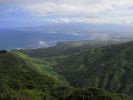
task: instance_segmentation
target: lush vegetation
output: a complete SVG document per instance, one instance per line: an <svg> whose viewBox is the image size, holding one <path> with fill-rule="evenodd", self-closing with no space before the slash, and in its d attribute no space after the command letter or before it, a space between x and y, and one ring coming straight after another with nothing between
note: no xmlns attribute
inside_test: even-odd
<svg viewBox="0 0 133 100"><path fill-rule="evenodd" d="M44 95L47 93L47 91L52 91L52 89L53 89L60 84L60 82L52 78L47 76L48 75L43 75L41 74L37 71L33 69L33 66L27 63L19 57L17 55L10 53L2 54L0 54L0 99L3 100L14 100L18 99L27 100L42 100L40 99L36 99ZM46 93L45 92L43 93L42 91L45 91L46 89ZM34 98L32 99L27 99L29 98Z"/></svg>
<svg viewBox="0 0 133 100"><path fill-rule="evenodd" d="M133 82L132 78L133 76L132 72L133 70L132 66L133 56L132 49L133 51L133 42L124 44L114 45L105 47L86 49L79 51L69 52L67 50L68 54L64 51L60 53L55 56L55 55L48 57L49 56L45 53L49 52L38 52L42 55L46 55L46 56L41 56L33 55L33 51L36 52L36 50L32 50L32 57L31 57L21 52L17 51L12 52L8 52L4 50L0 51L0 100L133 100L133 98L126 95L123 95L124 93L133 96ZM110 92L103 90L104 89L109 90ZM29 49L27 54L31 51ZM120 94L113 93L115 92L120 93ZM102 87L103 89L98 89ZM72 48L69 48L71 51Z"/></svg>
<svg viewBox="0 0 133 100"><path fill-rule="evenodd" d="M86 89L76 89L63 84L63 83L56 79L56 77L53 78L48 76L47 71L46 74L45 74L36 69L34 68L36 68L33 63L30 62L34 60L33 59L21 53L15 53L1 52L0 55L0 100L90 100L88 99L95 100L130 100L133 98L124 95L120 95L108 92L103 90L90 88ZM24 59L25 57L25 61ZM29 60L29 64L28 62Z"/></svg>
<svg viewBox="0 0 133 100"><path fill-rule="evenodd" d="M115 45L99 48L95 48L82 52L75 54L73 54L63 58L58 58L56 59L58 63L57 64L54 68L61 74L66 77L66 78L70 83L72 86L79 87L94 87L103 88L114 92L121 93L125 93L133 96L133 52L133 42L131 42L129 43Z"/></svg>
<svg viewBox="0 0 133 100"><path fill-rule="evenodd" d="M88 45L89 49L82 46L81 47L76 45L79 49L74 49L69 47L74 47L72 45L77 43L70 42L66 42L68 43L64 43L58 44L58 47L62 47L62 49L58 50L56 45L55 49L50 50L45 52L45 50L47 50L51 48L44 49L44 53L42 49L35 50L31 50L31 54L29 53L30 51L23 51L33 57L41 58L46 60L46 58L50 61L54 61L56 62L54 66L55 70L65 78L70 84L71 85L75 87L96 87L105 89L110 91L120 93L124 93L133 96L133 79L132 81L133 73L132 75L133 67L133 52L132 54L133 46L133 42L126 43L113 45L108 46L100 47L95 46L91 48ZM53 54L52 50L54 50L54 52L60 52L55 55L51 55ZM40 55L46 55L44 56L38 56ZM47 55L52 54L49 56ZM67 52L64 51L67 50Z"/></svg>
<svg viewBox="0 0 133 100"><path fill-rule="evenodd" d="M74 53L81 52L87 49L92 48L96 48L105 46L114 44L119 43L121 42L119 41L114 41L110 40L106 41L107 40L103 41L105 40L84 40L80 41L75 41L61 42L57 43L57 45L52 47L46 48L32 49L28 49L20 50L20 51L25 53L31 56L37 58L35 57L40 58L47 58L61 56L66 56L70 55Z"/></svg>
<svg viewBox="0 0 133 100"><path fill-rule="evenodd" d="M56 63L54 60L48 61L46 60L36 59L25 54L20 52L16 52L13 54L15 54L19 57L25 61L25 63L27 63L33 66L31 67L38 72L43 75L46 75L53 78L57 80L61 80L59 81L62 82L62 83L67 85L68 83L65 79L64 77L59 74L58 75L58 71L57 73L53 67Z"/></svg>

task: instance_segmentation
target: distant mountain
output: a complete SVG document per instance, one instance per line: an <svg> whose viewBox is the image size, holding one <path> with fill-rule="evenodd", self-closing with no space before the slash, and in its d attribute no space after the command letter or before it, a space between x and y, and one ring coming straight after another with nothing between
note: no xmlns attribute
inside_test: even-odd
<svg viewBox="0 0 133 100"><path fill-rule="evenodd" d="M75 34L79 35L80 34L87 34L91 36L92 38L106 40L110 40L108 39L115 40L133 40L133 36L132 31L133 33L132 27L133 27L132 25L128 25L112 24L96 24L74 23L66 23L64 24L49 24L42 26L29 27L21 28L20 29L31 31L41 32L50 33L56 33Z"/></svg>
<svg viewBox="0 0 133 100"><path fill-rule="evenodd" d="M82 33L87 33L89 34L91 32L98 32L96 33L101 32L111 32L120 33L118 32L122 33L122 32L126 33L131 32L131 33L133 32L132 29L132 25L128 25L112 24L97 24L99 23L95 24L81 23L67 23L63 24L64 23L60 24L49 24L37 26L29 27L23 27L19 29L31 30L29 31L33 30L31 31L35 30L33 31L41 31L50 32L52 31L61 32L65 33L63 32L71 33L75 32Z"/></svg>

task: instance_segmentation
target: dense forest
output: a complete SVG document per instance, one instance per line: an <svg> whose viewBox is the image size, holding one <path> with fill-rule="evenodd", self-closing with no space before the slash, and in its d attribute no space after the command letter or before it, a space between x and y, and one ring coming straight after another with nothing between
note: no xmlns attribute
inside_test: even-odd
<svg viewBox="0 0 133 100"><path fill-rule="evenodd" d="M0 99L3 100L132 100L133 92L133 79L132 81L133 73L132 75L133 67L132 69L133 63L133 52L132 54L133 46L133 42L128 42L130 43L125 43L113 45L111 44L108 46L104 45L99 47L100 46L90 47L91 46L86 47L79 45L76 49L69 47L60 45L62 49L61 48L60 53L57 48L59 46L55 46L55 49L53 50L54 47L50 48L42 49L16 50L6 51L4 50L0 51ZM50 53L48 52L53 52L53 55ZM59 52L56 54L55 56L55 52ZM47 55L51 54L50 56ZM69 45L71 44L66 44Z"/></svg>

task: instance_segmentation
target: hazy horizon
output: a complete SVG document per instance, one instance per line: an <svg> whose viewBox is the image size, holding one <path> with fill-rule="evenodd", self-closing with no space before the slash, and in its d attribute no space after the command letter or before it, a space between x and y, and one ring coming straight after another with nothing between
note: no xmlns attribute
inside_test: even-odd
<svg viewBox="0 0 133 100"><path fill-rule="evenodd" d="M4 45L3 49L8 48L20 48L24 47L27 48L40 47L46 47L52 44L52 45L60 41L78 40L95 39L99 38L104 40L108 40L112 39L113 42L114 38L116 40L122 38L132 40L133 36L133 28L132 30L133 24L133 1L129 0L83 0L66 0L68 1L62 0L37 0L39 1L33 0L0 0L0 43Z"/></svg>

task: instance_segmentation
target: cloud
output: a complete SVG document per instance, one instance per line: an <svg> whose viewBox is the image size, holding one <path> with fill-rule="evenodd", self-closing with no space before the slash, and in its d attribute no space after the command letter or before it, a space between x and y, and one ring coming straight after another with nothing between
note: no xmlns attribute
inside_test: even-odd
<svg viewBox="0 0 133 100"><path fill-rule="evenodd" d="M38 42L40 48L41 47L46 47L53 46L58 42L56 41L44 41L42 40Z"/></svg>
<svg viewBox="0 0 133 100"><path fill-rule="evenodd" d="M17 5L22 9L27 12L31 15L35 17L41 17L45 19L49 22L58 23L69 23L73 22L82 23L102 23L121 24L132 24L133 22L133 12L132 8L133 2L132 0L75 0L77 1L73 0L1 0L0 3L1 4L5 3L3 4ZM18 12L18 9L17 11L15 6L11 8L4 8L5 10L0 9L3 13L6 12L6 14L10 12L8 11L16 12L14 11ZM90 16L92 17L89 17Z"/></svg>
<svg viewBox="0 0 133 100"><path fill-rule="evenodd" d="M47 42L45 41L39 41L39 46L42 47L48 47L49 46Z"/></svg>
<svg viewBox="0 0 133 100"><path fill-rule="evenodd" d="M26 5L25 7L34 14L53 14L60 15L75 14L85 14L83 15L90 14L101 13L107 10L109 10L107 11L113 10L113 6L109 5L110 4L101 3L97 4L99 3L93 4L87 3L86 4L87 0L81 2L81 0L77 0L76 2L72 0L71 3L69 0L66 2L59 2L60 0L55 1L57 2L49 2L49 1L42 3L37 3Z"/></svg>

